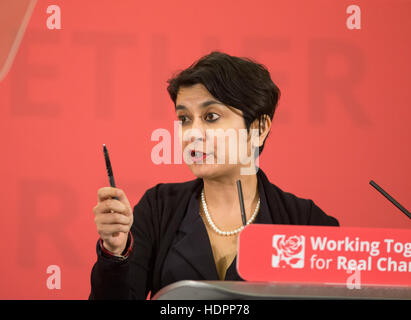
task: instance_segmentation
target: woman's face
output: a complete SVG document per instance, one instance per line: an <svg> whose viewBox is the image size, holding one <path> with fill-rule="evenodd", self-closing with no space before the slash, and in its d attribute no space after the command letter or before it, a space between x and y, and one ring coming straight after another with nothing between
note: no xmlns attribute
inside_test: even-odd
<svg viewBox="0 0 411 320"><path fill-rule="evenodd" d="M180 87L176 101L176 111L177 119L181 121L182 135L180 138L183 150L183 158L195 176L202 178L214 178L233 174L237 175L242 167L250 167L251 163L254 163L251 151L251 134L247 135L245 123L243 118L242 111L223 104L213 97L205 87L201 84L196 84L189 87Z"/></svg>

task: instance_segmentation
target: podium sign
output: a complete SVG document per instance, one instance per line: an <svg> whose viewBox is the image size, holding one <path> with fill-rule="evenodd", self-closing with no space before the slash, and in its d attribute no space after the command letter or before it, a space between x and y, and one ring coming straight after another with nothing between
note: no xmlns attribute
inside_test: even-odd
<svg viewBox="0 0 411 320"><path fill-rule="evenodd" d="M285 283L336 284L348 285L353 284L369 286L377 285L388 286L406 286L411 287L411 230L399 229L306 226L294 225L279 225L253 224L244 228L239 237L237 268L239 274L245 281L261 281Z"/></svg>

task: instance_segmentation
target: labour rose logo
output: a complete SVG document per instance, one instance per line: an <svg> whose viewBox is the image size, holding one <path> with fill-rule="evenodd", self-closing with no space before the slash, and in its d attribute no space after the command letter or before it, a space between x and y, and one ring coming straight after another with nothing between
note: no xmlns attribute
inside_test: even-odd
<svg viewBox="0 0 411 320"><path fill-rule="evenodd" d="M273 244L272 267L275 268L283 268L287 267L296 268L304 268L305 236L292 236L288 237L285 235L273 235Z"/></svg>

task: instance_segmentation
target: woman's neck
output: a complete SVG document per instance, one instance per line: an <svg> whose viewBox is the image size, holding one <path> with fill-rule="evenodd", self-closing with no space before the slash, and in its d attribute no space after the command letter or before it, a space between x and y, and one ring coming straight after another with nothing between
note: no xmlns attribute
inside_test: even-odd
<svg viewBox="0 0 411 320"><path fill-rule="evenodd" d="M204 192L207 206L214 219L220 219L224 221L237 220L241 222L241 213L236 180L241 180L244 203L247 219L249 219L254 210L258 200L258 187L256 174L252 175L238 175L225 176L214 179L203 179L204 183Z"/></svg>

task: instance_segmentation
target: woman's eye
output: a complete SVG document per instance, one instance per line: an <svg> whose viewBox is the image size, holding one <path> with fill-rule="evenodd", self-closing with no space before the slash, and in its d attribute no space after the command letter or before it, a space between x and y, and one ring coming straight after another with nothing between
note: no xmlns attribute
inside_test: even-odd
<svg viewBox="0 0 411 320"><path fill-rule="evenodd" d="M218 114L214 113L209 113L205 116L205 120L211 122L213 122L217 120L217 118L218 120L220 116Z"/></svg>
<svg viewBox="0 0 411 320"><path fill-rule="evenodd" d="M184 123L187 119L188 118L184 115L180 115L179 117L178 115L178 120L182 122L184 125Z"/></svg>

